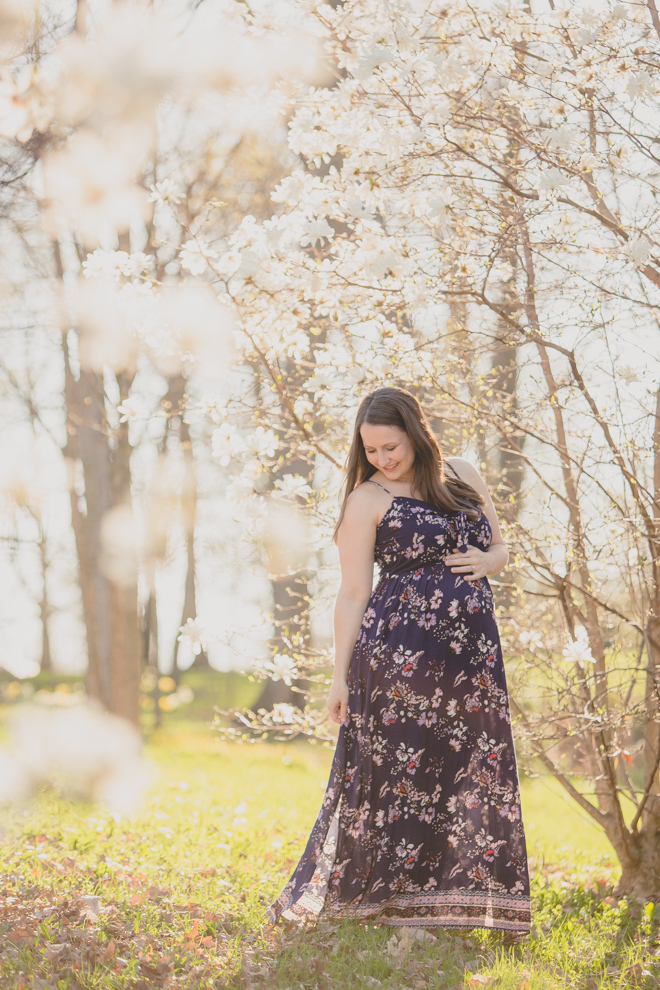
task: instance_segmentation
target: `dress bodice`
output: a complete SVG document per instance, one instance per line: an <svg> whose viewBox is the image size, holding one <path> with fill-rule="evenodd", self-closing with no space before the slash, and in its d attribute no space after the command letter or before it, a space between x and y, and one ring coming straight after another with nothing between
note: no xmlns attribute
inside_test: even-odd
<svg viewBox="0 0 660 990"><path fill-rule="evenodd" d="M442 511L423 501L403 496L394 496L391 504L378 526L375 550L375 560L383 574L397 574L407 571L442 565L446 556L456 550L465 552L470 545L485 551L491 546L492 534L490 524L484 513L476 520L470 519L465 511L456 512Z"/></svg>

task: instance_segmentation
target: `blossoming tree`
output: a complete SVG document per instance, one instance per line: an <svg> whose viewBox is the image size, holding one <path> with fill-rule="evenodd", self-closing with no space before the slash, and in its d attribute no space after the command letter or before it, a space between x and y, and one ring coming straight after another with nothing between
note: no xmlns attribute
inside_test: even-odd
<svg viewBox="0 0 660 990"><path fill-rule="evenodd" d="M400 384L417 392L443 427L446 444L480 451L486 469L494 447L509 449L526 465L524 510L510 517L508 536L516 555L509 588L514 603L503 618L510 652L523 658L515 709L532 754L607 833L623 865L622 890L655 897L660 853L656 838L659 754L657 673L660 646L658 322L660 276L656 104L658 17L654 4L565 7L539 16L519 4L398 4L395 10L361 0L336 7L314 4L311 14L338 69L337 85L300 95L291 124L290 145L306 164L281 183L273 198L281 211L261 225L246 218L227 252L207 261L239 315L245 359L258 369L267 400L250 414L251 422L286 436L287 447L314 462L317 485L312 493L294 476L287 480L289 499L315 512L318 526L328 532L326 484L342 461L350 420L361 393L377 384ZM315 708L249 714L244 721L255 731L313 732L318 721ZM247 457L233 487L262 505L273 463ZM502 385L501 370L483 359L497 347L510 347L516 391ZM230 402L223 436L241 436L241 409ZM311 656L293 651L298 674L315 669Z"/></svg>

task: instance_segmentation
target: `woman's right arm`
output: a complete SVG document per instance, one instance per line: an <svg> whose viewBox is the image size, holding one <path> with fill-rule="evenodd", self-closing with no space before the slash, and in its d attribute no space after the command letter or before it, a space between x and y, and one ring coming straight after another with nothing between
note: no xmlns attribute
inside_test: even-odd
<svg viewBox="0 0 660 990"><path fill-rule="evenodd" d="M334 612L335 654L334 676L327 703L328 710L333 721L343 723L347 721L348 709L348 674L353 652L367 604L372 593L375 539L380 505L378 495L358 488L348 496L344 517L337 535L342 577Z"/></svg>

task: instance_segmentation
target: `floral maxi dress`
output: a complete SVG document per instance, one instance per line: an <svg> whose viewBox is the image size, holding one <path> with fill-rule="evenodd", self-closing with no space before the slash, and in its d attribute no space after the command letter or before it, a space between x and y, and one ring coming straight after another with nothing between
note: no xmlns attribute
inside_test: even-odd
<svg viewBox="0 0 660 990"><path fill-rule="evenodd" d="M445 512L415 498L396 496L378 526L375 555L381 574L364 615L349 671L349 720L340 730L325 799L296 871L269 912L269 917L305 920L333 917L374 918L393 925L476 927L525 932L530 928L529 884L524 833L504 667L490 586L486 577L470 583L444 565L443 558L454 549L489 548L493 534L484 514L475 522L464 513Z"/></svg>

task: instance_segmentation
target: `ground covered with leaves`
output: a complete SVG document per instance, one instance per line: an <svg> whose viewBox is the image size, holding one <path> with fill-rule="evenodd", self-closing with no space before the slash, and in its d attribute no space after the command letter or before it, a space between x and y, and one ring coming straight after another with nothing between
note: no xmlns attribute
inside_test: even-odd
<svg viewBox="0 0 660 990"><path fill-rule="evenodd" d="M0 986L12 990L48 990L178 988L248 990L287 990L361 987L408 990L490 987L494 990L548 990L571 987L598 990L628 987L660 987L659 907L613 897L616 871L603 838L546 780L524 780L523 797L533 871L534 918L532 936L513 945L500 933L424 931L350 922L322 924L302 931L268 924L264 912L292 871L317 812L328 773L330 752L309 746L264 745L236 747L222 743L206 729L181 726L155 737L149 749L154 774L142 810L129 820L44 790L29 806L5 810L0 837Z"/></svg>

